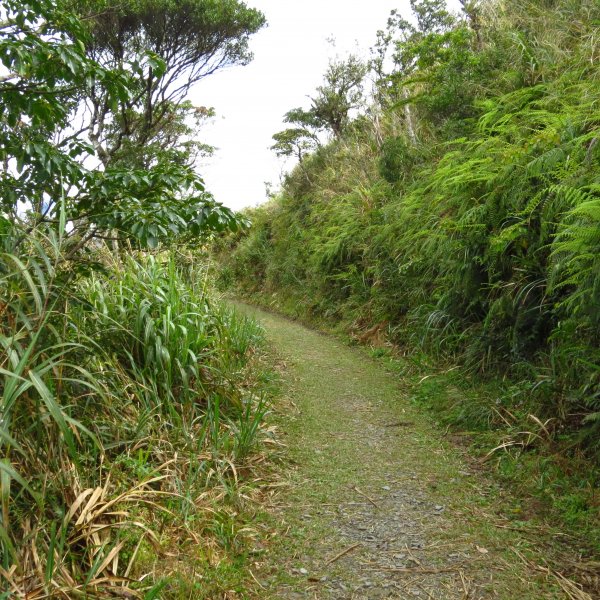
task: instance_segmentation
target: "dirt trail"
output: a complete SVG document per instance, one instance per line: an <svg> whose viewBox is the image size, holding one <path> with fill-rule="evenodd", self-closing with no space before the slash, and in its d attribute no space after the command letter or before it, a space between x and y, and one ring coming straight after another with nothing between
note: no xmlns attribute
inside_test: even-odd
<svg viewBox="0 0 600 600"><path fill-rule="evenodd" d="M266 328L270 341L284 361L284 405L278 424L287 449L286 477L289 484L279 496L276 511L280 534L269 547L257 576L264 587L259 597L291 599L301 598L370 599L394 598L457 599L501 598L513 600L567 597L555 576L537 567L543 559L535 555L535 539L512 530L511 523L502 512L499 489L471 470L458 451L445 441L442 430L412 405L396 379L360 349L349 348L338 341L271 314L250 310Z"/></svg>

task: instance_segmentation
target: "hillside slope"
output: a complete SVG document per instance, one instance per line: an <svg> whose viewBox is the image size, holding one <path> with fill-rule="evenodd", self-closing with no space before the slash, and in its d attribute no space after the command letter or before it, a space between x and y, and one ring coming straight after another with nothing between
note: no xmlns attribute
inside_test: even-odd
<svg viewBox="0 0 600 600"><path fill-rule="evenodd" d="M476 434L474 443L481 456L500 446L493 463L513 483L518 482L572 528L597 530L599 502L596 494L600 437L600 125L599 49L596 33L600 18L600 7L594 1L551 0L467 2L463 14L453 17L438 0L415 0L415 25L393 14L387 29L379 34L369 67L375 90L359 112L346 111L343 129L328 126L322 108L324 92L347 108L331 68L310 109L287 114L305 129L291 131L330 133L327 144L314 143L285 180L280 192L266 205L249 212L253 225L248 232L219 240L221 283L248 297L314 323L342 328L357 340L379 348L378 352L411 356L417 371L425 364L445 373L439 394L427 394L423 404L433 408L447 424Z"/></svg>

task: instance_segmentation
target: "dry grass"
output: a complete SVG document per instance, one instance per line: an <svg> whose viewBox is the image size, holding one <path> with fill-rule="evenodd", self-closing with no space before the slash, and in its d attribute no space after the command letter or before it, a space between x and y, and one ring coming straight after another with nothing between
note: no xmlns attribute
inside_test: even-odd
<svg viewBox="0 0 600 600"><path fill-rule="evenodd" d="M32 232L27 244L16 245L0 256L0 343L5 351L0 356L0 446L3 456L0 466L2 517L0 524L0 592L19 598L187 597L191 588L195 598L213 597L249 578L243 557L258 534L248 523L260 497L261 472L266 459L261 440L272 436L262 421L268 407L263 389L267 382L259 349L261 335L258 327L212 300L207 291L205 273L194 257L170 254L128 256L124 260L97 249L93 258L103 266L81 279L65 257L65 241L49 232ZM201 547L202 556L189 556L189 548ZM212 583L198 586L193 572ZM221 584L217 572L229 571Z"/></svg>

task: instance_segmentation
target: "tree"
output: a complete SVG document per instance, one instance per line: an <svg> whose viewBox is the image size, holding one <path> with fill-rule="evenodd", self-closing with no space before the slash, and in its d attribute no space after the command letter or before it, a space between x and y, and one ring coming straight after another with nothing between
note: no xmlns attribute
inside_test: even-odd
<svg viewBox="0 0 600 600"><path fill-rule="evenodd" d="M248 48L248 38L265 24L265 15L237 0L139 0L124 2L117 0L70 0L86 23L90 34L86 50L88 56L109 68L122 68L127 65L135 81L132 96L115 107L108 103L103 85L96 85L85 99L89 113L88 134L105 166L115 160L131 160L131 146L144 148L163 132L176 115L181 123L191 112L181 113L182 103L193 85L220 69L234 65L245 65L253 58ZM150 164L153 158L147 156L141 163ZM177 146L177 137L171 140L171 147Z"/></svg>
<svg viewBox="0 0 600 600"><path fill-rule="evenodd" d="M448 11L446 0L410 0L411 9L417 20L418 30L424 33L442 33L451 28L455 21L453 17Z"/></svg>
<svg viewBox="0 0 600 600"><path fill-rule="evenodd" d="M317 88L317 94L311 98L311 107L310 111L315 121L321 128L331 131L336 138L340 138L349 122L351 111L358 108L363 100L363 81L367 71L367 65L355 56L351 55L345 60L335 61L330 63L325 75L325 83Z"/></svg>
<svg viewBox="0 0 600 600"><path fill-rule="evenodd" d="M378 100L382 106L395 106L403 109L407 136L414 145L422 135L428 135L437 130L452 137L453 132L461 129L464 121L473 118L478 112L477 101L491 90L495 77L489 77L489 73L496 71L498 59L484 47L478 1L461 0L462 15L455 15L448 11L445 0L410 0L416 24L406 21L395 11L391 14L386 31L379 32L372 65L378 77ZM391 72L385 73L385 65L392 63ZM487 77L486 85L481 83Z"/></svg>
<svg viewBox="0 0 600 600"><path fill-rule="evenodd" d="M86 176L81 159L92 151L89 144L69 130L69 122L80 98L91 86L91 82L101 81L107 101L112 104L120 99L125 101L129 93L129 79L123 71L105 68L85 55L85 32L76 16L56 6L49 0L6 0L4 4L4 20L0 25L0 60L7 73L0 78L0 185L0 210L13 219L18 217L17 211L21 203L41 216L53 201L63 196L70 187L81 185ZM56 138L64 133L57 143Z"/></svg>
<svg viewBox="0 0 600 600"><path fill-rule="evenodd" d="M301 164L306 154L310 153L320 146L320 142L317 132L319 128L319 122L311 111L306 111L301 108L296 108L287 112L284 117L285 122L296 126L277 133L272 136L275 143L271 148L279 156L284 156L288 157L295 156Z"/></svg>
<svg viewBox="0 0 600 600"><path fill-rule="evenodd" d="M275 142L271 148L278 156L293 157L297 158L299 163L302 163L304 156L314 150L317 144L315 140L315 136L306 130L299 128L289 128L272 135Z"/></svg>
<svg viewBox="0 0 600 600"><path fill-rule="evenodd" d="M95 86L85 98L88 118L86 132L107 172L101 190L114 181L119 181L127 169L133 169L142 183L147 175L154 184L137 187L149 193L148 203L124 202L136 216L132 220L118 207L112 213L117 227L134 226L135 236L153 243L170 233L183 235L184 223L191 223L193 231L198 229L200 222L205 226L222 226L228 220L235 227L232 213L214 202L214 198L206 192L202 181L194 172L195 155L211 149L194 141L200 123L214 113L209 109L193 106L184 99L193 85L222 68L246 64L253 58L248 48L248 38L265 24L264 15L236 0L140 0L124 3L117 0L70 0L86 23L89 33L86 51L89 57L110 68L127 68L133 80L132 92L129 98L111 106L101 85ZM87 197L90 210L102 203ZM214 211L215 218L205 218L208 208ZM100 219L106 225L107 212L103 212ZM165 210L157 208L162 196ZM163 195L156 193L159 188L168 192Z"/></svg>
<svg viewBox="0 0 600 600"><path fill-rule="evenodd" d="M194 83L220 68L233 64L245 64L251 57L247 47L248 36L265 23L262 14L237 1L187 0L178 3L168 0L142 0L122 6L107 0L66 0L57 4L47 0L5 1L6 18L0 25L0 61L9 73L0 78L0 160L3 167L0 172L1 210L9 218L18 219L26 207L30 222L55 219L54 208L60 200L76 225L72 235L80 235L82 246L87 239L113 231L152 246L162 239L238 224L231 211L216 203L193 168L195 154L211 150L193 139L197 124L212 114L209 109L193 107L184 97ZM90 156L100 160L100 167L92 167Z"/></svg>
<svg viewBox="0 0 600 600"><path fill-rule="evenodd" d="M330 133L336 138L341 138L350 121L351 112L363 103L363 81L368 69L367 65L352 54L345 60L331 62L326 72L324 85L318 87L314 96L310 97L311 105L310 109L295 108L287 112L283 121L295 126L273 134L274 145L270 147L279 156L295 156L301 164L306 154L310 153L320 146L319 134L324 131Z"/></svg>

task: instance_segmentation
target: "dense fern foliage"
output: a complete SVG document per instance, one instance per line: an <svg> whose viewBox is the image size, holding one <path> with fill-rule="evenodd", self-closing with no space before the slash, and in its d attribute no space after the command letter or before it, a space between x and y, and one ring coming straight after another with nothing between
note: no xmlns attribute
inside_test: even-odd
<svg viewBox="0 0 600 600"><path fill-rule="evenodd" d="M382 323L394 344L459 362L472 373L504 374L518 385L489 408L487 417L504 413L507 419L520 405L540 419L550 419L555 435L576 431L589 453L600 450L600 55L597 36L600 7L594 0L533 0L524 3L513 0L465 3L463 15L451 16L440 1L412 1L418 23L415 27L393 15L386 32L380 32L372 63L377 89L367 108L343 132L302 160L286 178L280 194L265 206L251 212L253 227L248 233L223 241L223 281L239 281L243 291L294 309L302 315L335 320L361 330Z"/></svg>

